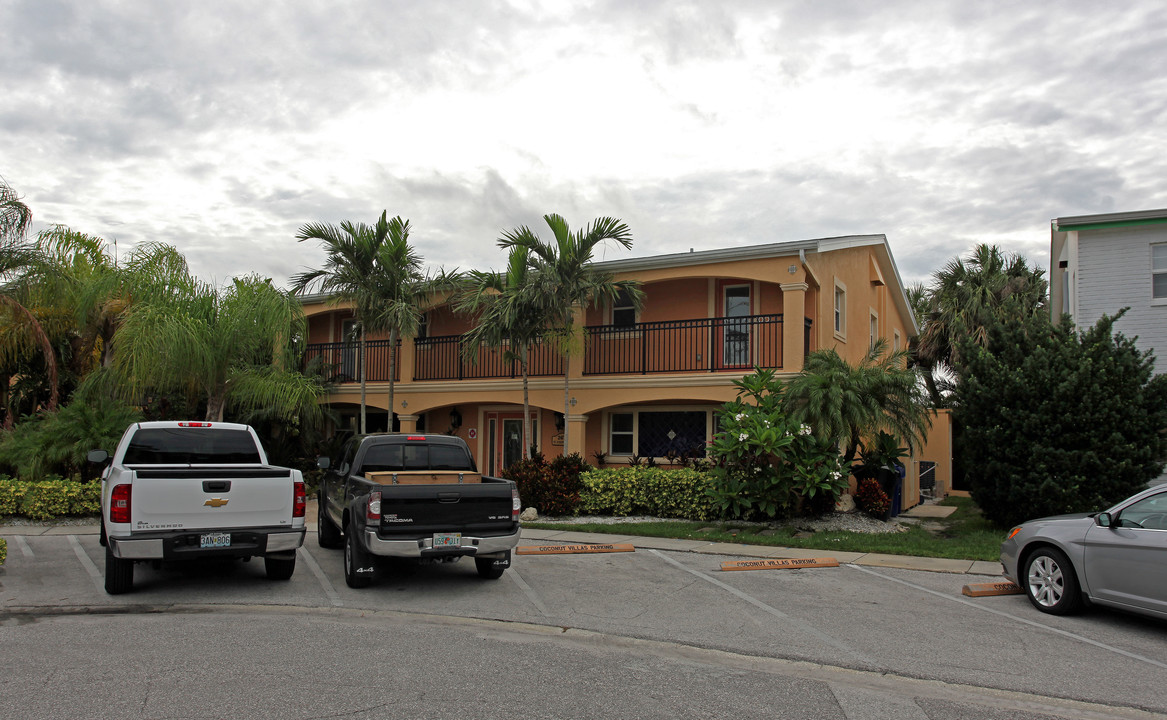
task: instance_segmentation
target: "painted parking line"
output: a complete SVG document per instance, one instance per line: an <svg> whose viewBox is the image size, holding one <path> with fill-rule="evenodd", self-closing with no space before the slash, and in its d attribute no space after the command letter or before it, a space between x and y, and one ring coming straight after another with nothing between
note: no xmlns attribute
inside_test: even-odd
<svg viewBox="0 0 1167 720"><path fill-rule="evenodd" d="M17 544L21 551L23 556L28 559L32 559L34 555L33 551L27 542L24 536L18 534L15 538Z"/></svg>
<svg viewBox="0 0 1167 720"><path fill-rule="evenodd" d="M781 620L786 624L794 627L849 655L870 668L880 668L879 664L839 640L811 625L786 614L738 589L718 580L711 576L689 567L670 557L650 548L649 552L661 558L667 562L730 593L742 600Z"/></svg>
<svg viewBox="0 0 1167 720"><path fill-rule="evenodd" d="M545 618L553 618L554 616L534 591L525 581L512 566L506 573L506 574L520 589Z"/></svg>
<svg viewBox="0 0 1167 720"><path fill-rule="evenodd" d="M68 540L82 565L99 591L104 591L104 577L95 564L88 555L77 539L76 535L68 535Z"/></svg>
<svg viewBox="0 0 1167 720"><path fill-rule="evenodd" d="M307 564L310 570L315 576L320 584L329 600L334 607L343 607L343 602L334 587L328 579L319 565L304 545L299 548L300 555Z"/></svg>
<svg viewBox="0 0 1167 720"><path fill-rule="evenodd" d="M939 597L949 601L959 603L975 609L1002 617L1080 642L1132 659L1146 663L1167 670L1167 663L1149 658L1064 630L1047 625L964 599L963 597L942 593L911 582L883 574L857 565L849 564L847 567Z"/></svg>

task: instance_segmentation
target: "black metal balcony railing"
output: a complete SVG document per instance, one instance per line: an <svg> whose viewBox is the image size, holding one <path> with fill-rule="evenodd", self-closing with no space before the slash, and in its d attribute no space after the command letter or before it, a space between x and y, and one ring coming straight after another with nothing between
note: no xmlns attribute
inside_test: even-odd
<svg viewBox="0 0 1167 720"><path fill-rule="evenodd" d="M361 363L360 342L333 342L308 344L305 355L305 365L318 358L323 362L325 377L334 382L359 382ZM366 342L367 370L366 381L371 382L382 382L389 380L390 368L389 340L374 340ZM395 367L395 381L400 379L399 361ZM394 350L399 359L400 347L399 340Z"/></svg>
<svg viewBox="0 0 1167 720"><path fill-rule="evenodd" d="M771 314L740 317L726 317L643 323L626 326L592 326L587 328L588 340L583 373L587 375L620 374L636 374L736 370L754 367L778 368L782 366L782 314Z"/></svg>
<svg viewBox="0 0 1167 720"><path fill-rule="evenodd" d="M521 368L518 359L509 357L505 348L478 348L471 360L464 356L465 343L461 335L420 338L415 341L415 357L414 380L454 380L521 377ZM528 376L533 377L563 375L563 359L550 343L535 343L528 349Z"/></svg>
<svg viewBox="0 0 1167 720"><path fill-rule="evenodd" d="M782 368L783 317L780 313L742 317L726 317L588 327L583 375L597 375L740 371L753 367ZM465 344L461 335L420 338L415 340L413 381L513 378L522 376L518 361L507 356L504 348L479 348L471 359L464 355ZM330 371L329 378L343 382L358 382L360 366L359 342L309 344L305 359L321 358ZM537 343L530 348L528 364L530 377L563 376L564 360L553 343ZM389 373L389 343L385 340L367 342L368 381L387 381ZM804 319L804 351L810 352L811 319Z"/></svg>

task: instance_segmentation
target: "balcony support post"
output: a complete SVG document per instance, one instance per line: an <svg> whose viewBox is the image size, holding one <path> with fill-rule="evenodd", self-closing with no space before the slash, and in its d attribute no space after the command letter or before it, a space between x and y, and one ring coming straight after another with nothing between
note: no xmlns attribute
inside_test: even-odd
<svg viewBox="0 0 1167 720"><path fill-rule="evenodd" d="M804 346L804 324L806 295L809 285L805 282L781 283L783 303L782 354L782 369L787 372L801 372L805 363Z"/></svg>

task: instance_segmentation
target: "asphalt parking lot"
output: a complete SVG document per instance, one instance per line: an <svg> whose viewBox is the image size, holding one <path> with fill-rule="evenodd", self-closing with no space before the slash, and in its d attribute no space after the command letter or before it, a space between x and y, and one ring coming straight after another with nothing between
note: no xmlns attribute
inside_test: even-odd
<svg viewBox="0 0 1167 720"><path fill-rule="evenodd" d="M353 590L344 585L340 551L320 549L310 531L290 582L267 581L261 561L137 568L134 593L109 597L102 588L103 554L93 527L20 529L6 527L10 555L0 578L0 624L15 624L23 617L65 614L272 609L333 616L348 613L414 614L427 618L460 618L601 634L605 637L660 642L743 657L780 659L887 676L917 679L1167 713L1167 681L1167 664L1167 623L1100 610L1065 619L1040 614L1020 595L968 598L960 593L965 584L996 581L987 564L944 572L890 567L884 559L841 556L839 567L724 572L722 562L747 559L754 550L738 547L679 548L676 542L601 536L606 543L638 542L634 552L552 555L516 555L512 569L496 582L479 579L471 562L387 569L369 589ZM543 531L526 531L522 546L575 543L595 538Z"/></svg>

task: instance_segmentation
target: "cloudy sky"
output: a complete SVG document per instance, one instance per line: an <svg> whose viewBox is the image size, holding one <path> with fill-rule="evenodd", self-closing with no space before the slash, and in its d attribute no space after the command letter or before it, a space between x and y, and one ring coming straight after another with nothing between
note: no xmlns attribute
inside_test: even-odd
<svg viewBox="0 0 1167 720"><path fill-rule="evenodd" d="M603 260L853 234L885 233L905 281L919 281L978 242L996 243L1047 269L1050 219L1065 215L1167 208L1167 5L1162 0L1059 2L636 1L288 2L2 0L0 12L0 174L34 211L38 229L57 223L116 242L119 254L144 240L174 244L201 278L219 282L254 270L279 282L324 258L319 246L294 240L305 222L375 221L383 209L411 220L413 243L429 265L450 268L502 268L505 259L495 243L503 230L526 224L549 237L541 215L557 211L575 228L603 215L624 219L635 235L633 251L606 249Z"/></svg>

